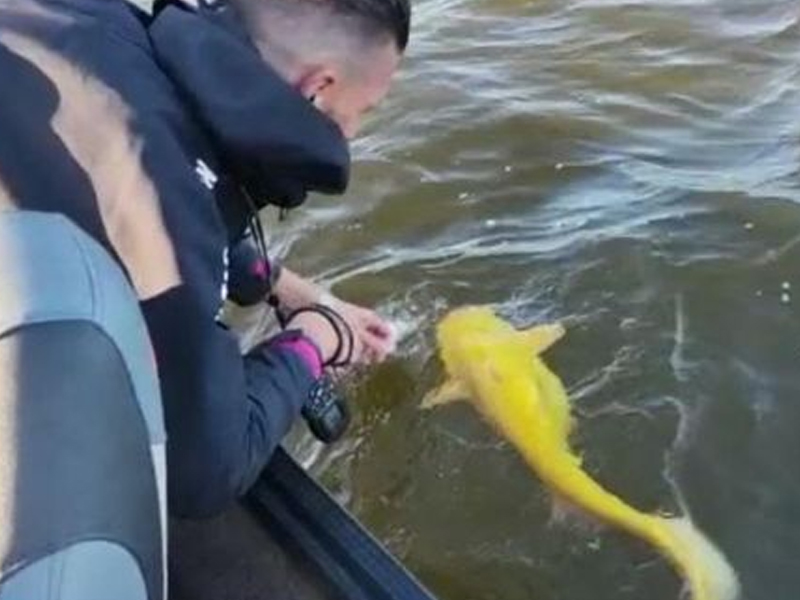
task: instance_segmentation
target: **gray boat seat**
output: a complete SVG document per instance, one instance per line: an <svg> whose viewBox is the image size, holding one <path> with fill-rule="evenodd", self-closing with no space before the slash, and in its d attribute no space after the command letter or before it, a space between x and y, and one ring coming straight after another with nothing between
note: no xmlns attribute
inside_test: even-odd
<svg viewBox="0 0 800 600"><path fill-rule="evenodd" d="M65 217L45 212L0 211L0 600L163 600L165 596L166 509L165 437L154 358L138 302L123 273L105 250Z"/></svg>

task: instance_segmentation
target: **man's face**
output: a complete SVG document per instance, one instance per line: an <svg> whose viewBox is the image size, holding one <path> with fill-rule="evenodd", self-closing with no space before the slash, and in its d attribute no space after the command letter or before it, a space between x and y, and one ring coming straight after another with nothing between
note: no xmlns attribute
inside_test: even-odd
<svg viewBox="0 0 800 600"><path fill-rule="evenodd" d="M368 55L358 58L347 66L332 67L325 82L312 94L315 106L334 121L347 139L354 139L366 114L378 105L388 93L392 78L399 65L401 57L394 44L388 43L368 50Z"/></svg>

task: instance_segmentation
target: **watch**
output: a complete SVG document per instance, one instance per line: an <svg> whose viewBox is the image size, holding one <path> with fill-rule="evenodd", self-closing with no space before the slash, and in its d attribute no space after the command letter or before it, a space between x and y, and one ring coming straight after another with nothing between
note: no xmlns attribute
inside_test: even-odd
<svg viewBox="0 0 800 600"><path fill-rule="evenodd" d="M323 443L331 443L340 439L348 428L351 418L350 411L345 399L339 393L330 377L325 374L312 384L307 400L300 411L313 435Z"/></svg>

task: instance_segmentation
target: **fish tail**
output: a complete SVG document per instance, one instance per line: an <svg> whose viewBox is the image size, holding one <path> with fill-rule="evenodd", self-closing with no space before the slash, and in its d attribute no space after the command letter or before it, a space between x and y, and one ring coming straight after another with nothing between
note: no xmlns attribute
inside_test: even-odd
<svg viewBox="0 0 800 600"><path fill-rule="evenodd" d="M684 576L688 583L692 600L736 600L739 596L740 589L737 575L723 554L694 524L689 517L672 518L652 517L652 541Z"/></svg>
<svg viewBox="0 0 800 600"><path fill-rule="evenodd" d="M721 551L694 524L688 516L669 518L641 513L601 487L583 472L561 470L559 480L561 492L583 509L604 521L648 542L668 560L688 584L691 600L737 600L739 596L739 584L737 575ZM568 489L563 482L569 482L573 485Z"/></svg>

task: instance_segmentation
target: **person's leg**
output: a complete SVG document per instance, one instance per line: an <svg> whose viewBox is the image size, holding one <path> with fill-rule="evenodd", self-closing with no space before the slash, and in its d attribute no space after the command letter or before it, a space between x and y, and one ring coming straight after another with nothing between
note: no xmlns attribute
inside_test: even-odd
<svg viewBox="0 0 800 600"><path fill-rule="evenodd" d="M0 600L36 600L47 598L62 600L160 600L164 598L165 486L164 433L155 364L138 303L121 270L100 246L62 216L29 212L0 212Z"/></svg>

